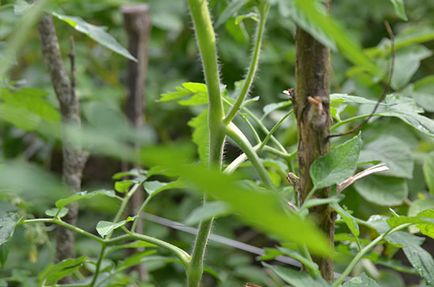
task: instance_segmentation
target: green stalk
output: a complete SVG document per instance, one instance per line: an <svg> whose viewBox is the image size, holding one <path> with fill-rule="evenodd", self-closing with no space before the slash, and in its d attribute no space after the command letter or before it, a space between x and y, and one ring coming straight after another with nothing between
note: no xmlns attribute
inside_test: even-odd
<svg viewBox="0 0 434 287"><path fill-rule="evenodd" d="M226 128L226 134L233 140L234 140L245 154L255 168L263 182L270 188L274 188L273 184L266 170L262 164L254 149L251 145L248 140L242 132L231 122Z"/></svg>
<svg viewBox="0 0 434 287"><path fill-rule="evenodd" d="M224 116L223 105L220 92L220 79L217 58L216 39L211 20L206 0L188 0L188 5L194 26L197 43L201 57L205 80L208 91L208 116L209 138L209 161L207 165L221 167L222 161L222 153L225 134L222 121ZM205 251L213 220L213 219L201 221L193 248L191 261L187 269L187 285L190 287L197 287L200 283L203 271L203 264ZM204 204L207 198L204 195Z"/></svg>
<svg viewBox="0 0 434 287"><path fill-rule="evenodd" d="M267 1L263 1L260 6L260 17L259 24L257 27L254 48L249 68L239 95L236 100L236 101L228 113L224 120L225 125L229 124L236 115L245 99L250 89L252 84L258 67L261 49L263 36L265 28L266 21L270 7Z"/></svg>
<svg viewBox="0 0 434 287"><path fill-rule="evenodd" d="M359 251L344 271L339 277L333 284L332 287L336 287L340 286L340 285L351 272L357 263L362 259L364 255L388 235L400 230L406 228L411 225L411 223L407 223L395 227L380 235Z"/></svg>

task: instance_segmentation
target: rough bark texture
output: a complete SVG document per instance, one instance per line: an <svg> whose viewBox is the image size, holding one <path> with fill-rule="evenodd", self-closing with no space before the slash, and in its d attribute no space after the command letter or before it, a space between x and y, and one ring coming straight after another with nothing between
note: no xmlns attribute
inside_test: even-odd
<svg viewBox="0 0 434 287"><path fill-rule="evenodd" d="M79 101L74 92L73 87L63 64L55 28L51 16L43 16L39 24L39 32L42 44L42 50L44 58L49 69L52 84L61 109L62 120L64 124L81 126ZM75 192L81 191L81 183L82 171L86 161L87 156L83 151L69 145L67 141L63 141L63 169L62 174L64 182ZM57 234L56 259L60 261L67 258L74 257L74 243L75 239L72 231L61 228L58 228ZM78 205L70 205L68 215L63 219L69 223L75 224L78 216Z"/></svg>
<svg viewBox="0 0 434 287"><path fill-rule="evenodd" d="M151 20L148 5L130 5L122 7L122 12L124 20L124 25L128 35L129 44L128 45L130 53L138 60L136 62L129 60L128 67L127 82L128 94L125 106L125 112L131 124L135 128L139 128L143 125L144 117L144 107L145 85L148 61L148 44L151 25ZM130 211L133 215L137 213L144 199L144 190L140 190L133 195L131 200ZM135 269L139 274L140 279L145 280L148 275L143 265L138 265ZM139 221L136 231L140 233L143 231L142 223ZM122 168L127 170L133 167L137 168L140 166L131 166L125 163ZM132 250L135 252L140 250Z"/></svg>
<svg viewBox="0 0 434 287"><path fill-rule="evenodd" d="M329 50L300 28L297 28L296 37L296 72L297 84L294 98L296 117L298 125L298 152L299 174L300 179L299 184L299 202L302 203L312 188L312 183L309 172L311 164L320 156L329 151L329 143L327 139L330 128L329 103L329 71L330 61ZM328 205L322 205L311 210L311 213L317 222L317 225L328 235L331 245L333 244L334 232L334 214ZM319 265L323 277L330 282L333 278L333 261L327 258L313 258ZM329 188L325 188L315 192L316 197L327 197L329 192Z"/></svg>

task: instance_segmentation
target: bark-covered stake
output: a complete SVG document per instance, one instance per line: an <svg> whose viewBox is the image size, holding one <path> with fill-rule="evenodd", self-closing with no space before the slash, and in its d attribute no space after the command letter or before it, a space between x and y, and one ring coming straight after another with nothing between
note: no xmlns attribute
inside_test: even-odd
<svg viewBox="0 0 434 287"><path fill-rule="evenodd" d="M312 188L312 183L309 172L311 164L320 156L328 152L329 148L328 136L330 131L329 98L329 73L330 59L329 50L301 28L297 28L296 35L296 87L294 99L296 117L298 126L298 131L299 141L298 145L299 181L298 189L299 199L301 205ZM334 237L334 214L331 208L327 205L321 205L311 210L311 214L316 218L318 226L326 233L332 246ZM319 265L322 276L330 282L333 278L333 263L331 259L327 258L314 258ZM316 197L327 197L329 192L329 187L316 191Z"/></svg>
<svg viewBox="0 0 434 287"><path fill-rule="evenodd" d="M124 20L124 26L128 36L128 45L129 51L137 60L137 62L129 60L128 65L127 82L128 94L125 106L125 113L133 127L137 129L143 126L144 116L145 84L147 71L148 59L148 46L151 27L151 20L149 6L144 4L137 5L127 5L122 7L122 12ZM131 214L137 214L144 199L143 189L133 195L131 201L130 210ZM135 268L138 272L141 280L145 280L147 275L143 265L139 265ZM142 228L141 219L136 219L138 222L136 231L142 233ZM140 166L134 166L124 163L122 169L127 170L133 167L138 168ZM139 148L137 144L134 145Z"/></svg>
<svg viewBox="0 0 434 287"><path fill-rule="evenodd" d="M81 124L79 100L76 95L72 84L63 64L55 28L51 16L47 15L43 16L39 24L39 32L42 44L42 50L44 58L49 69L52 84L57 98L60 105L62 120L64 125L79 127ZM63 140L63 181L75 192L80 191L81 185L82 171L87 158L87 154L79 148L70 145L67 140ZM63 228L58 228L57 237L56 260L60 261L67 258L74 257L74 232ZM78 214L78 204L71 204L67 215L65 221L75 226ZM74 56L72 51L70 56L72 67L71 72L72 82L75 83L74 76Z"/></svg>

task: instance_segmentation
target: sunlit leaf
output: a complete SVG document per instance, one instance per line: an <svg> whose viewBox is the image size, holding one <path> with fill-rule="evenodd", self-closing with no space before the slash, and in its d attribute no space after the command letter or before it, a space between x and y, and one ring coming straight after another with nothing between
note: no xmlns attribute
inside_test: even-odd
<svg viewBox="0 0 434 287"><path fill-rule="evenodd" d="M160 100L162 102L176 101L180 104L186 106L190 106L203 105L208 103L208 95L207 86L202 83L187 82L182 84L180 87L176 87L176 91L162 94Z"/></svg>
<svg viewBox="0 0 434 287"><path fill-rule="evenodd" d="M98 233L101 237L104 237L112 233L114 230L123 226L127 223L133 220L133 218L131 217L129 217L125 220L124 220L117 222L103 221L99 221L97 224L96 229Z"/></svg>

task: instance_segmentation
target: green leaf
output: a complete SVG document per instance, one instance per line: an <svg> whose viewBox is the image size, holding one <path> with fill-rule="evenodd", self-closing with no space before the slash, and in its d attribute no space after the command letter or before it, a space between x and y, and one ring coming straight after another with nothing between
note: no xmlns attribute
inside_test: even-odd
<svg viewBox="0 0 434 287"><path fill-rule="evenodd" d="M217 28L227 21L228 19L237 14L237 12L249 1L243 0L234 0L229 3L221 13L214 25L216 29Z"/></svg>
<svg viewBox="0 0 434 287"><path fill-rule="evenodd" d="M423 108L425 110L430 112L434 112L434 96L433 98L434 90L434 76L430 75L414 83L413 88L413 90L412 94L417 104Z"/></svg>
<svg viewBox="0 0 434 287"><path fill-rule="evenodd" d="M357 238L359 237L360 233L359 227L356 220L348 211L343 208L337 203L330 204L337 213L338 213L345 223L350 230L353 235Z"/></svg>
<svg viewBox="0 0 434 287"><path fill-rule="evenodd" d="M171 189L182 188L183 184L179 181L166 182L154 181L148 181L143 183L146 192L151 196L153 197L157 195L161 192L165 190Z"/></svg>
<svg viewBox="0 0 434 287"><path fill-rule="evenodd" d="M360 162L380 161L386 164L389 170L383 174L398 177L411 178L413 177L414 161L410 148L400 139L390 136L382 136L376 140L367 144L360 154Z"/></svg>
<svg viewBox="0 0 434 287"><path fill-rule="evenodd" d="M143 259L146 257L156 254L156 250L147 250L140 252L136 252L132 255L127 257L128 258L124 260L119 263L116 269L118 272L140 264L141 264Z"/></svg>
<svg viewBox="0 0 434 287"><path fill-rule="evenodd" d="M285 282L289 284L294 287L326 287L330 286L324 279L320 278L315 279L311 277L306 273L300 272L300 271L287 268L279 266L274 266L264 263L262 264L266 267L269 268Z"/></svg>
<svg viewBox="0 0 434 287"><path fill-rule="evenodd" d="M124 180L120 181L116 181L114 187L115 190L120 193L126 193L128 192L130 188L134 183L132 180Z"/></svg>
<svg viewBox="0 0 434 287"><path fill-rule="evenodd" d="M208 112L205 108L200 114L189 121L188 125L194 129L192 137L193 142L197 145L200 162L207 166L208 161L209 149L209 139L208 116Z"/></svg>
<svg viewBox="0 0 434 287"><path fill-rule="evenodd" d="M54 284L63 278L72 274L77 271L82 267L85 262L87 258L84 256L77 258L73 258L64 260L56 264L52 264L47 267L39 274L38 279L44 286Z"/></svg>
<svg viewBox="0 0 434 287"><path fill-rule="evenodd" d="M197 208L192 211L185 221L185 224L190 225L194 225L202 221L202 220L206 220L211 218L218 217L226 215L230 213L230 209L227 204L217 201L215 202L208 202Z"/></svg>
<svg viewBox="0 0 434 287"><path fill-rule="evenodd" d="M351 62L376 75L380 74L379 68L366 56L357 43L355 43L349 35L335 22L331 16L327 15L321 5L318 1L295 0L291 1L286 1L288 6L288 11L291 17L297 25L307 31L318 41L334 50L337 46L344 56Z"/></svg>
<svg viewBox="0 0 434 287"><path fill-rule="evenodd" d="M421 115L419 114L424 111L416 105L414 99L407 97L400 96L395 94L392 94L387 96L384 102L386 105L380 107L377 114L383 116L387 116L396 117L423 133L424 133L434 138L434 120Z"/></svg>
<svg viewBox="0 0 434 287"><path fill-rule="evenodd" d="M124 57L133 61L137 61L137 59L132 56L129 51L117 42L110 34L106 32L106 28L93 25L84 21L84 20L78 17L69 16L56 13L57 12L52 12L52 15L63 21L72 27L76 30L84 34L97 42L103 46Z"/></svg>
<svg viewBox="0 0 434 287"><path fill-rule="evenodd" d="M100 191L89 192L83 191L85 192L78 192L68 197L63 199L57 200L55 204L58 209L61 209L66 206L74 202L79 201L85 199L89 199L100 195L109 197L114 198L116 198L115 192L111 190L98 190Z"/></svg>
<svg viewBox="0 0 434 287"><path fill-rule="evenodd" d="M16 226L19 220L17 215L16 214L11 212L7 212L0 217L0 246L7 242L12 236L14 232Z"/></svg>
<svg viewBox="0 0 434 287"><path fill-rule="evenodd" d="M407 21L408 20L405 9L404 0L390 0L393 5L393 6L398 17L405 21Z"/></svg>
<svg viewBox="0 0 434 287"><path fill-rule="evenodd" d="M191 82L187 82L183 83L181 87L176 87L176 91L162 94L160 100L162 102L177 101L181 105L186 106L190 106L203 105L208 103L208 93L206 84L200 83Z"/></svg>
<svg viewBox="0 0 434 287"><path fill-rule="evenodd" d="M57 208L53 208L45 211L45 214L48 216L53 217L57 217L61 218L68 214L68 210L69 212L68 208L60 208L62 209Z"/></svg>
<svg viewBox="0 0 434 287"><path fill-rule="evenodd" d="M425 250L421 247L417 245L408 245L403 248L404 253L411 264L416 270L419 275L425 280L428 286L434 286L434 261L432 256Z"/></svg>
<svg viewBox="0 0 434 287"><path fill-rule="evenodd" d="M123 226L127 223L133 220L133 218L131 217L129 217L125 220L124 220L114 223L115 222L103 221L99 221L97 224L96 229L98 233L101 237L104 237L112 233L114 230Z"/></svg>
<svg viewBox="0 0 434 287"><path fill-rule="evenodd" d="M423 166L423 171L425 179L425 181L428 187L429 191L433 196L434 194L434 152L431 152L425 159Z"/></svg>
<svg viewBox="0 0 434 287"><path fill-rule="evenodd" d="M310 168L310 173L315 190L326 187L339 183L353 174L356 168L357 163L361 146L361 137L359 135L339 145L332 148L330 152L314 161Z"/></svg>
<svg viewBox="0 0 434 287"><path fill-rule="evenodd" d="M312 252L319 254L328 254L329 250L329 246L323 234L316 228L312 222L304 220L293 214L288 213L283 207L281 200L274 192L265 192L255 186L241 185L234 176L226 175L216 171L210 170L201 166L180 166L176 167L172 166L181 177L181 179L195 190L208 194L218 200L226 202L231 209L247 223L261 230L278 237L282 240L303 244L312 250Z"/></svg>
<svg viewBox="0 0 434 287"><path fill-rule="evenodd" d="M343 284L342 287L380 287L376 281L369 277L364 273L363 273L359 276L361 277L355 277Z"/></svg>
<svg viewBox="0 0 434 287"><path fill-rule="evenodd" d="M372 175L368 177L360 180L355 183L354 186L358 193L366 200L375 204L386 206L391 206L398 205L402 204L407 196L408 192L408 188L406 180L397 178Z"/></svg>
<svg viewBox="0 0 434 287"><path fill-rule="evenodd" d="M405 216L393 217L387 220L387 223L392 227L407 223L415 224L421 233L434 239L434 209L428 209L419 213L415 216L411 217L412 216Z"/></svg>
<svg viewBox="0 0 434 287"><path fill-rule="evenodd" d="M431 51L423 46L412 46L398 52L395 57L395 66L393 72L391 81L391 85L393 89L398 90L406 86L420 66L420 62L424 59L432 55Z"/></svg>

